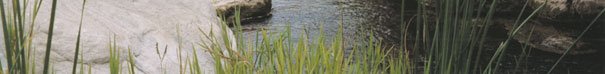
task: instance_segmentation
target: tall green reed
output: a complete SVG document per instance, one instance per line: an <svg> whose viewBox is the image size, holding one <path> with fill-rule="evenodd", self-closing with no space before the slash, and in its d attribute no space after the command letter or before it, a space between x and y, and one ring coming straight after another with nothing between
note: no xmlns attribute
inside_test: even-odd
<svg viewBox="0 0 605 74"><path fill-rule="evenodd" d="M493 1L489 4L485 4L489 1L481 0L447 0L443 1L435 1L436 5L435 10L432 10L419 3L419 8L418 13L422 16L416 17L417 21L416 27L417 27L416 37L419 37L421 41L415 41L414 44L422 44L419 48L415 48L415 50L421 49L426 52L427 61L424 65L424 74L430 74L434 72L441 74L467 74L477 72L470 66L473 66L473 61L477 59L472 58L476 53L481 54L482 47L480 48L488 28L490 27L492 17L494 10L495 1ZM485 5L489 5L487 13L483 13L481 10ZM483 22L476 22L472 20L478 18L485 18L483 19L478 19ZM479 8L479 12L475 10ZM482 3L480 4L474 4L476 3ZM482 26L484 27L477 27Z"/></svg>
<svg viewBox="0 0 605 74"><path fill-rule="evenodd" d="M75 52L74 57L74 61L72 70L72 74L76 74L76 69L78 61L79 56L78 58L78 56L80 51L80 40L81 34L80 36L81 32L82 26L84 14L85 4L86 4L86 0L83 0L81 11L80 21L79 25L77 38L75 51L74 54ZM81 71L83 72L82 69Z"/></svg>
<svg viewBox="0 0 605 74"><path fill-rule="evenodd" d="M57 0L53 0L52 3L51 10L50 21L49 28L49 32L47 40L45 55L44 63L43 74L48 74L48 69L49 65L50 55L52 40L54 25L55 16L56 12L56 8Z"/></svg>
<svg viewBox="0 0 605 74"><path fill-rule="evenodd" d="M414 44L422 44L419 49L425 50L428 58L424 68L424 73L427 74L434 72L441 74L463 74L476 73L480 72L485 74L489 74L497 72L498 66L493 64L499 63L500 59L503 57L504 51L508 46L509 43L515 35L525 24L529 20L545 5L543 4L527 17L521 17L521 13L519 16L517 21L522 18L525 19L520 24L511 31L508 39L499 46L491 58L486 67L481 70L480 63L481 55L484 49L483 46L489 28L494 23L493 21L495 10L497 10L495 6L497 1L493 0L447 0L445 1L435 1L436 6L433 10L426 7L419 3L418 12L422 17L416 17L417 21L417 27L416 38L423 41L415 41Z"/></svg>
<svg viewBox="0 0 605 74"><path fill-rule="evenodd" d="M0 2L0 6L1 12L0 10L2 21L2 31L4 39L5 51L7 62L7 72L11 74L20 73L34 73L32 68L36 65L30 65L34 63L33 59L31 55L35 55L31 51L31 41L33 32L33 22L29 27L25 27L27 23L35 21L41 2L40 0L34 0L33 5L29 5L28 0L8 0ZM33 6L30 12L28 6ZM24 15L32 15L29 17ZM4 73L4 69L2 69L3 74ZM9 3L3 3L5 2L11 2ZM4 4L10 4L6 6ZM29 29L29 31L25 30Z"/></svg>
<svg viewBox="0 0 605 74"><path fill-rule="evenodd" d="M7 0L0 3L2 23L4 38L5 49L6 57L8 65L8 73L13 74L18 74L16 73L25 74L36 74L35 66L36 68L35 62L36 60L32 57L37 56L31 51L33 51L31 43L32 42L33 34L34 27L38 12L41 7L42 1L40 0L34 0L32 5L28 5L31 3L30 0ZM56 11L56 6L57 0L52 0L51 13L49 28L49 32L47 40L46 51L45 55L44 62L43 74L48 74L49 64L50 55L49 54L51 47L53 30ZM74 62L73 73L75 73L79 51L79 43L80 33L78 33L78 40L76 43L76 52ZM9 7L5 7L4 2L11 2ZM84 4L82 7L82 13L83 15ZM33 6L31 10L28 6ZM81 15L81 22L83 16ZM31 15L28 17L25 15ZM26 23L32 23L27 25ZM24 31L28 29L30 31ZM1 73L4 73L3 69ZM25 26L29 25L29 27Z"/></svg>
<svg viewBox="0 0 605 74"><path fill-rule="evenodd" d="M408 73L410 70L409 58L404 59L390 60L387 59L387 54L391 48L384 48L380 40L374 39L372 35L369 39L361 39L362 37L358 40L350 40L353 41L367 42L363 44L351 44L354 45L352 56L346 57L344 56L344 52L346 43L343 35L343 24L338 24L339 26L338 30L334 37L325 37L323 30L323 24L320 25L319 35L315 35L311 36L305 33L300 35L298 42L293 42L290 26L286 26L284 31L278 32L272 32L265 30L260 31L255 37L260 38L250 42L244 42L243 33L240 20L238 7L236 8L233 32L235 35L237 45L233 45L229 41L226 25L228 24L224 22L221 25L222 31L220 35L222 35L222 42L219 38L215 38L215 32L209 32L208 34L204 34L205 39L211 40L209 44L200 46L205 49L213 57L215 64L215 70L217 74L230 74L251 73L276 74L286 73L290 74L313 73L329 73L333 74L354 73L386 73L391 72ZM195 71L197 66L195 63L197 59L193 58L193 62L192 73L199 73ZM392 64L387 64L387 61L391 61ZM326 41L329 39L333 39L330 41ZM233 49L231 46L237 47ZM408 55L400 55L403 57Z"/></svg>

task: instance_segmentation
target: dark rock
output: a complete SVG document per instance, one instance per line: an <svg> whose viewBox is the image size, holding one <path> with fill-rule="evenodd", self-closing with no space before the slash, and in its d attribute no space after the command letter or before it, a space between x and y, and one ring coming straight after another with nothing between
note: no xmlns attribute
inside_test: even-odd
<svg viewBox="0 0 605 74"><path fill-rule="evenodd" d="M228 24L233 24L236 16L235 14L237 9L239 9L240 14L240 18L242 22L254 21L255 19L264 18L270 16L271 12L271 8L272 4L271 5L271 0L220 0L216 2L214 2L214 7L216 7L217 15L223 17L225 22L228 22Z"/></svg>
<svg viewBox="0 0 605 74"><path fill-rule="evenodd" d="M527 18L529 14L537 9L543 4L547 3L537 14L530 19L526 26L520 28L519 32L513 38L519 42L541 50L560 54L564 53L567 48L574 46L569 52L568 54L584 54L593 53L597 51L594 47L593 43L581 40L576 45L572 44L577 38L580 33L587 27L589 22L605 7L605 0L531 0L525 1L509 0L495 0L494 9L495 13L493 18L498 20L491 20L500 26L496 26L494 27L504 28L511 32L515 26L521 23L515 23L514 19L521 14L521 20ZM438 19L440 13L444 6L438 6L445 0L421 0L421 4L428 10L426 13L420 13L420 15L427 15L431 19ZM470 0L472 5L475 6L474 15L479 16L485 16L490 9L492 1L481 2L483 0ZM525 8L522 7L526 7L523 13L519 13Z"/></svg>

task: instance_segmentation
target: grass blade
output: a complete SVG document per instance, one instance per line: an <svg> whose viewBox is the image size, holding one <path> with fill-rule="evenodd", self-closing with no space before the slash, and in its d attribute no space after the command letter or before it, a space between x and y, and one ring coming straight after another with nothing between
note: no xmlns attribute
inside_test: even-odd
<svg viewBox="0 0 605 74"><path fill-rule="evenodd" d="M76 74L76 69L78 61L77 59L80 57L78 57L79 53L80 43L81 32L83 19L85 8L86 0L83 0L82 7L80 20L78 32L75 51L74 57L74 61L72 70L72 74Z"/></svg>
<svg viewBox="0 0 605 74"><path fill-rule="evenodd" d="M130 71L129 69L130 74L135 74L135 69L133 68L137 66L135 65L134 60L134 56L131 51L132 51L131 48L128 48L128 57L129 61L128 59L129 65L129 67Z"/></svg>
<svg viewBox="0 0 605 74"><path fill-rule="evenodd" d="M43 74L48 74L48 69L49 65L50 55L52 40L54 25L54 23L57 5L57 0L53 0L52 2L51 13L50 19L49 30L47 41L46 49L45 54L44 63Z"/></svg>
<svg viewBox="0 0 605 74"><path fill-rule="evenodd" d="M602 10L592 21L583 31L572 44L572 46L566 49L566 50L558 59L555 63L550 69L547 74L551 74L551 73L556 67L559 63L567 54L571 49L575 47L576 43L579 42L579 41L591 27L595 24L605 11L605 9L602 9Z"/></svg>
<svg viewBox="0 0 605 74"><path fill-rule="evenodd" d="M0 9L2 24L3 32L4 36L4 40L6 57L12 57L12 49L11 49L12 47L11 42L9 37L12 37L9 34L7 21L6 17L9 17L5 15L4 2L5 1L0 1L0 7L1 11ZM8 58L7 59L7 64L12 64L12 59ZM7 65L9 70L9 72L12 67L12 65Z"/></svg>

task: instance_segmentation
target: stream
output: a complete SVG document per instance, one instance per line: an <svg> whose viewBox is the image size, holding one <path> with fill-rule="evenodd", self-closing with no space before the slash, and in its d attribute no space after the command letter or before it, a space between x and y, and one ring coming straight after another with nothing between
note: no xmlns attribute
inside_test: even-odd
<svg viewBox="0 0 605 74"><path fill-rule="evenodd" d="M250 39L255 40L257 33L263 30L274 31L284 31L286 27L290 26L292 36L291 37L293 42L297 42L301 35L309 35L309 37L317 37L320 33L320 32L324 34L326 38L334 37L338 31L339 24L342 24L343 32L345 40L350 40L354 37L359 37L359 35L366 36L371 36L369 32L377 33L372 37L383 40L385 42L398 42L400 33L399 24L400 13L397 11L401 9L393 4L386 0L311 0L272 0L273 7L272 16L265 19L259 22L255 22L244 24L244 36Z"/></svg>
<svg viewBox="0 0 605 74"><path fill-rule="evenodd" d="M372 37L381 40L386 44L396 46L400 44L401 38L401 28L400 24L402 23L400 1L384 0L272 0L272 16L259 21L247 23L242 26L244 30L243 34L247 41L246 42L254 43L255 41L259 41L258 35L262 30L267 30L271 33L278 33L283 32L289 25L291 28L291 39L295 44L302 35L307 35L310 37L317 37L321 32L328 38L335 36L338 30L340 24L342 24L345 40L356 39L352 37ZM500 68L499 72L505 74L530 73L528 74L546 73L561 55L542 51L536 49L527 51L529 54L525 60L516 60L521 57L522 45L514 40L499 64ZM553 72L555 74L601 74L605 71L602 58L602 51L598 54L578 55L568 55L560 62ZM496 29L490 31L485 49L479 61L482 65L489 61L499 43L503 41L507 37L504 29ZM415 5L406 5L406 11L403 18L409 18L413 16ZM416 64L422 64L422 61L418 61Z"/></svg>

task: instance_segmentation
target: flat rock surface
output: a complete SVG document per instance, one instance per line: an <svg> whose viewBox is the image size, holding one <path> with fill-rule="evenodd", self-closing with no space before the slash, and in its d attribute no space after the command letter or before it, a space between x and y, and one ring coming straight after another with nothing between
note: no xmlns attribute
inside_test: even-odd
<svg viewBox="0 0 605 74"><path fill-rule="evenodd" d="M194 49L197 51L201 68L204 73L214 73L213 61L209 55L200 46L200 44L207 44L211 41L202 37L204 33L209 34L210 31L214 32L214 36L221 40L222 37L218 18L210 0L108 0L88 0L85 7L82 29L81 47L82 64L90 64L93 74L109 74L109 46L110 40L114 38L121 55L120 54L122 69L125 74L128 70L127 67L127 49L131 48L135 56L136 70L137 74L162 74L165 70L165 73L179 73L180 70L179 65L188 66L184 64L179 64L179 59L177 53L180 47L183 53L183 62L187 57ZM82 0L58 0L53 38L50 61L53 67L52 69L58 74L65 74L70 73L74 59L74 55L79 22L80 22ZM52 0L44 0L36 21L34 27L34 35L32 44L35 53L36 69L36 73L41 73L42 69L48 31L50 15L50 11ZM156 43L159 49L166 49L166 57L161 61L156 52ZM229 34L232 39L230 30L227 30Z"/></svg>

